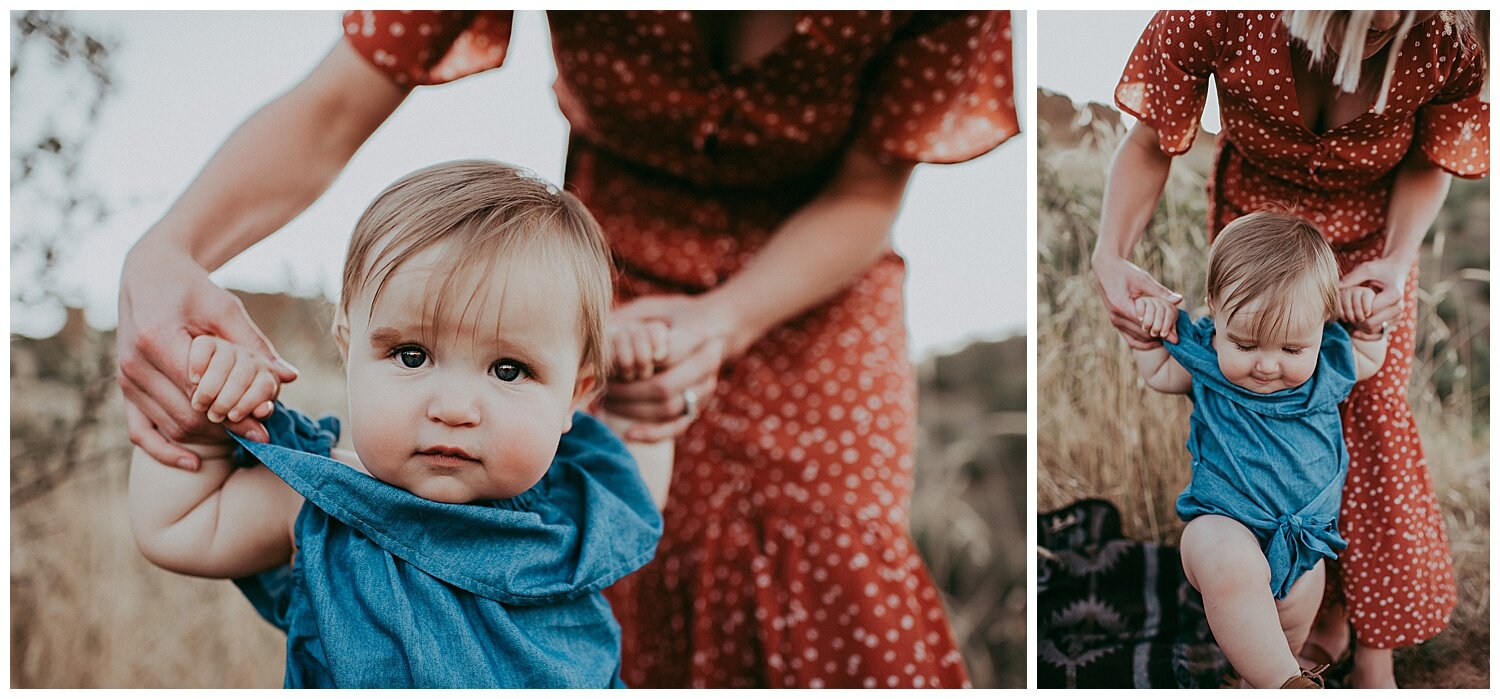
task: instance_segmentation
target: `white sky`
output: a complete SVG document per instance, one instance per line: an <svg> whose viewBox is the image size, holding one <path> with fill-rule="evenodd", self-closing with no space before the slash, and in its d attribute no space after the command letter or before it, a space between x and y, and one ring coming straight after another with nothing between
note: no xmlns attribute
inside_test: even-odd
<svg viewBox="0 0 1500 699"><path fill-rule="evenodd" d="M337 12L84 12L75 16L85 27L117 36L123 44L113 60L119 90L105 108L82 172L117 208L101 229L80 232L84 244L65 269L68 280L85 280L83 304L91 325L108 328L116 325L119 274L125 252L165 210L237 124L310 70L341 36ZM335 294L347 237L364 205L389 182L418 167L454 158L494 158L526 167L553 181L561 182L567 131L550 87L556 75L541 11L519 12L506 67L438 88L420 88L365 146L331 189L303 215L214 274L219 284L246 290ZM896 247L909 261L908 316L914 353L955 348L970 339L1022 332L1025 325L1025 134L984 157L962 165L918 167L894 233ZM54 333L58 318L13 307L12 332ZM1024 85L1026 48L1023 12L1014 14L1015 74ZM13 133L24 133L42 117L37 108L18 103L12 106ZM1024 130L1030 94L1016 89ZM12 221L24 226L26 211L12 211Z"/></svg>
<svg viewBox="0 0 1500 699"><path fill-rule="evenodd" d="M1129 56L1155 11L1041 11L1036 13L1037 29L1037 78L1039 86L1068 95L1076 103L1098 102L1114 107L1113 92ZM1211 132L1219 131L1219 117L1216 96L1212 87L1201 123ZM1125 114L1125 123L1133 125L1134 119Z"/></svg>

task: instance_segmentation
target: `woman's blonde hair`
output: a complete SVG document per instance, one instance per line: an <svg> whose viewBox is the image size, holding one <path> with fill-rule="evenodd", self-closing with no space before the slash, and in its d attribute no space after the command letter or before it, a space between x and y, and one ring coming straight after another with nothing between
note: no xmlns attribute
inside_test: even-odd
<svg viewBox="0 0 1500 699"><path fill-rule="evenodd" d="M612 302L611 259L604 233L578 198L512 166L492 161L466 160L438 164L411 173L381 191L356 224L346 256L335 328L347 327L351 301L373 284L372 311L389 276L407 260L441 242L453 242L441 262L442 283L433 301L432 313L441 319L446 298L471 299L474 293L453 288L476 271L481 279L493 279L497 262L518 260L550 267L560 276L576 279L579 301L579 333L582 344L581 369L590 370L601 385L608 371L604 321Z"/></svg>
<svg viewBox="0 0 1500 699"><path fill-rule="evenodd" d="M1357 89L1360 77L1366 36L1375 11L1369 10L1287 10L1280 16L1292 35L1306 46L1314 61L1323 61L1331 47L1326 32L1333 20L1342 16L1345 20L1341 39L1337 43L1337 59L1333 79L1335 85L1346 92L1353 92ZM1387 104L1387 96L1395 71L1397 58L1408 34L1415 23L1417 11L1404 10L1395 35L1391 41L1379 93L1374 108L1377 113L1383 112ZM1473 32L1475 25L1475 11L1444 10L1440 12L1441 20L1446 23L1449 32Z"/></svg>
<svg viewBox="0 0 1500 699"><path fill-rule="evenodd" d="M1227 324L1234 314L1258 300L1261 306L1254 319L1251 330L1257 338L1278 340L1286 335L1295 320L1309 315L1309 303L1317 304L1325 321L1336 316L1339 268L1332 250L1314 224L1296 216L1275 212L1257 212L1235 219L1217 235L1209 251L1206 291L1211 311L1221 326Z"/></svg>

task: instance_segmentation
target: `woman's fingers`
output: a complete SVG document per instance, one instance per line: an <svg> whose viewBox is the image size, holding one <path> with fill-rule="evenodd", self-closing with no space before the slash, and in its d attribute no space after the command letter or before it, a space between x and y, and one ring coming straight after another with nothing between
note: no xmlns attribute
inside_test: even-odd
<svg viewBox="0 0 1500 699"><path fill-rule="evenodd" d="M298 377L298 370L280 357L269 340L251 320L239 299L224 291L220 290L223 296L218 299L222 309L215 314L212 335L247 349L263 357L269 361L276 376L281 382L292 382Z"/></svg>
<svg viewBox="0 0 1500 699"><path fill-rule="evenodd" d="M1379 292L1372 298L1369 312L1364 322L1365 326L1374 332L1378 332L1382 323L1387 323L1392 327L1398 323L1404 307L1404 295L1401 290L1387 288Z"/></svg>
<svg viewBox="0 0 1500 699"><path fill-rule="evenodd" d="M128 399L132 393L136 393L138 400L127 400L125 404L126 418L130 441L160 463L196 472L200 464L196 454L177 445L165 437L156 429L155 424L138 406L146 400L140 400L140 394L133 388L125 390Z"/></svg>
<svg viewBox="0 0 1500 699"><path fill-rule="evenodd" d="M651 443L673 439L685 432L698 415L685 415L668 422L660 423L638 423L628 429L624 436L626 440L634 442Z"/></svg>
<svg viewBox="0 0 1500 699"><path fill-rule="evenodd" d="M630 419L654 422L673 420L683 415L686 407L685 389L693 388L700 402L708 397L704 387L710 390L716 381L722 355L722 346L715 341L703 351L690 355L681 363L647 380L610 386L603 401L608 410Z"/></svg>

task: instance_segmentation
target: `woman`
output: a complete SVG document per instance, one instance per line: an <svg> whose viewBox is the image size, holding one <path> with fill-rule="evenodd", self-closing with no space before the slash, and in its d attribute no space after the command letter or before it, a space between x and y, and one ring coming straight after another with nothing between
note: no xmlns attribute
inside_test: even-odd
<svg viewBox="0 0 1500 699"><path fill-rule="evenodd" d="M903 261L889 249L888 232L914 162L958 162L988 152L1015 132L1007 13L773 12L717 13L548 13L559 72L558 103L572 127L565 179L607 230L619 272L617 318L665 318L671 329L668 370L649 379L613 385L603 407L634 422L630 439L678 439L664 539L654 563L609 591L624 632L624 677L635 686L958 686L967 681L941 606L907 533L914 399L901 304ZM204 328L272 350L206 274L307 207L415 85L445 82L501 65L509 39L510 12L351 12L344 17L345 38L306 80L245 122L175 206L131 252L122 286L121 363L133 441L160 459L180 456L175 445L205 427L189 418L176 365L187 335ZM285 168L283 153L300 153L299 167Z"/></svg>
<svg viewBox="0 0 1500 699"><path fill-rule="evenodd" d="M1488 106L1477 99L1485 74L1485 58L1471 21L1456 11L1160 12L1146 28L1115 92L1119 106L1139 118L1114 158L1092 262L1097 285L1116 328L1132 346L1150 345L1133 313L1133 298L1145 295L1181 300L1127 260L1159 200L1172 158L1191 146L1211 79L1217 82L1223 126L1208 187L1210 232L1255 209L1291 207L1317 224L1335 249L1344 273L1341 286L1370 285L1378 291L1373 315L1359 330L1368 333L1392 332L1391 358L1374 378L1359 384L1343 406L1344 435L1351 457L1339 527L1349 543L1329 581L1330 599L1303 656L1327 663L1353 645L1355 686L1395 686L1391 649L1429 639L1446 625L1456 597L1447 539L1406 397L1414 340L1419 244L1442 204L1451 174L1479 178L1488 168Z"/></svg>

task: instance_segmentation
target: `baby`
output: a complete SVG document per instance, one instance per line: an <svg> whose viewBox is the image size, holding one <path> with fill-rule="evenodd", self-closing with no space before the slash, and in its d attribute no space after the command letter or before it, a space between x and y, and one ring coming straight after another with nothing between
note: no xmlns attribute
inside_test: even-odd
<svg viewBox="0 0 1500 699"><path fill-rule="evenodd" d="M1163 299L1144 297L1136 300L1143 331L1166 338L1174 327L1179 341L1133 351L1141 375L1149 387L1165 393L1190 393L1194 406L1187 445L1192 458L1192 480L1177 502L1178 515L1188 522L1180 542L1186 577L1202 594L1209 625L1226 658L1251 687L1320 688L1319 670L1302 671L1295 657L1308 633L1324 592L1324 560L1346 547L1336 528L1348 460L1338 408L1356 382L1374 375L1385 359L1386 337L1351 336L1336 320L1359 324L1368 317L1375 291L1365 287L1338 289L1339 269L1330 247L1310 223L1281 213L1254 213L1235 220L1220 232L1210 249L1206 293L1210 316L1194 321Z"/></svg>
<svg viewBox="0 0 1500 699"><path fill-rule="evenodd" d="M262 615L288 633L286 687L620 687L620 631L600 590L651 559L661 531L661 518L625 446L598 421L576 411L595 396L608 367L604 322L611 298L609 253L598 225L577 199L499 163L464 160L419 170L385 189L360 218L349 247L333 332L346 366L352 452L334 449L340 426L331 416L317 423L272 401L279 387L266 360L242 347L211 336L194 337L188 360L193 404L215 421L262 417L272 442L197 447L204 465L196 473L169 467L136 450L130 478L132 522L141 552L160 567L191 575L234 579Z"/></svg>

